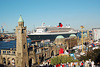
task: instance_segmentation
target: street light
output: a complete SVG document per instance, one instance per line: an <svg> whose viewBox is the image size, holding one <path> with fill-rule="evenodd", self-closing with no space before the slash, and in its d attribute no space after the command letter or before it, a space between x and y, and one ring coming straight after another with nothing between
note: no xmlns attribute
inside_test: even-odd
<svg viewBox="0 0 100 67"><path fill-rule="evenodd" d="M44 46L45 48L44 43L44 39L43 42L43 49L44 61L45 63L45 49Z"/></svg>
<svg viewBox="0 0 100 67"><path fill-rule="evenodd" d="M81 31L82 36L81 34L82 38L81 36L82 43L82 53L84 53L83 46L83 30L84 26L80 26L81 30Z"/></svg>

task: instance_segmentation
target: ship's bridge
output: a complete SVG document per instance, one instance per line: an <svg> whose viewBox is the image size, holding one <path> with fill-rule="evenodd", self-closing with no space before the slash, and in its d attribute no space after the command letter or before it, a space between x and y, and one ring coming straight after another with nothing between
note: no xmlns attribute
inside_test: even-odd
<svg viewBox="0 0 100 67"><path fill-rule="evenodd" d="M39 33L46 32L46 28L42 29L41 27L40 29L36 29L36 32Z"/></svg>

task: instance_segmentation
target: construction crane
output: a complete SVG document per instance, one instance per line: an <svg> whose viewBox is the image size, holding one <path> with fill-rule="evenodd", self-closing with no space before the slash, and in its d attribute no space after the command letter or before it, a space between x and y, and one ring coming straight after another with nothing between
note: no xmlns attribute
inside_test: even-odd
<svg viewBox="0 0 100 67"><path fill-rule="evenodd" d="M1 28L1 33L4 33L4 29L2 25Z"/></svg>
<svg viewBox="0 0 100 67"><path fill-rule="evenodd" d="M6 24L2 24L1 27L1 31L0 32L2 33L7 32L8 33L7 29L5 32L4 27L4 26L8 28L8 26Z"/></svg>

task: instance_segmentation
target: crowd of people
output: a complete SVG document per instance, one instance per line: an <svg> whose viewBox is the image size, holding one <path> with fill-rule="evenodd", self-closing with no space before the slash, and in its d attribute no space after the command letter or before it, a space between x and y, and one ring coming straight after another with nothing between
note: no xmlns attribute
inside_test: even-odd
<svg viewBox="0 0 100 67"><path fill-rule="evenodd" d="M68 63L68 62L65 64L61 64L63 63L56 65L47 65L47 64L43 66L37 66L40 67L100 67L100 66L95 65L94 61L89 60L83 61L85 60L78 62L72 62Z"/></svg>
<svg viewBox="0 0 100 67"><path fill-rule="evenodd" d="M94 61L89 60L83 61L85 60L78 62L72 62L68 63L68 62L65 64L61 64L63 63L56 65L47 65L47 64L44 66L38 66L41 67L100 67L100 66L96 66L94 63Z"/></svg>
<svg viewBox="0 0 100 67"><path fill-rule="evenodd" d="M85 61L78 62L74 62L68 63L67 61L67 64L62 64L54 65L54 67L95 67L94 62L95 61L92 61L88 60L90 61L87 60Z"/></svg>

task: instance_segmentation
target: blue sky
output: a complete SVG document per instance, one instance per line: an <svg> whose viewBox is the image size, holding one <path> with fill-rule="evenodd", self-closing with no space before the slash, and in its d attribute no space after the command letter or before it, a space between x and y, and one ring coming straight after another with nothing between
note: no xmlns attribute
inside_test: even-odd
<svg viewBox="0 0 100 67"><path fill-rule="evenodd" d="M82 25L86 28L83 29L87 29L96 28L100 27L100 0L0 0L0 26L4 24L6 24L6 26L4 26L4 29L10 31L8 32L13 32L13 28L14 30L17 25L18 27L18 20L20 16L20 14L22 15L24 22L27 27L28 30L32 30L35 27L39 26L43 23L45 23L45 25L49 25L53 26L58 25L59 21L60 22L65 26L66 24L69 25L69 23L71 27L76 29L80 29L81 24Z"/></svg>

